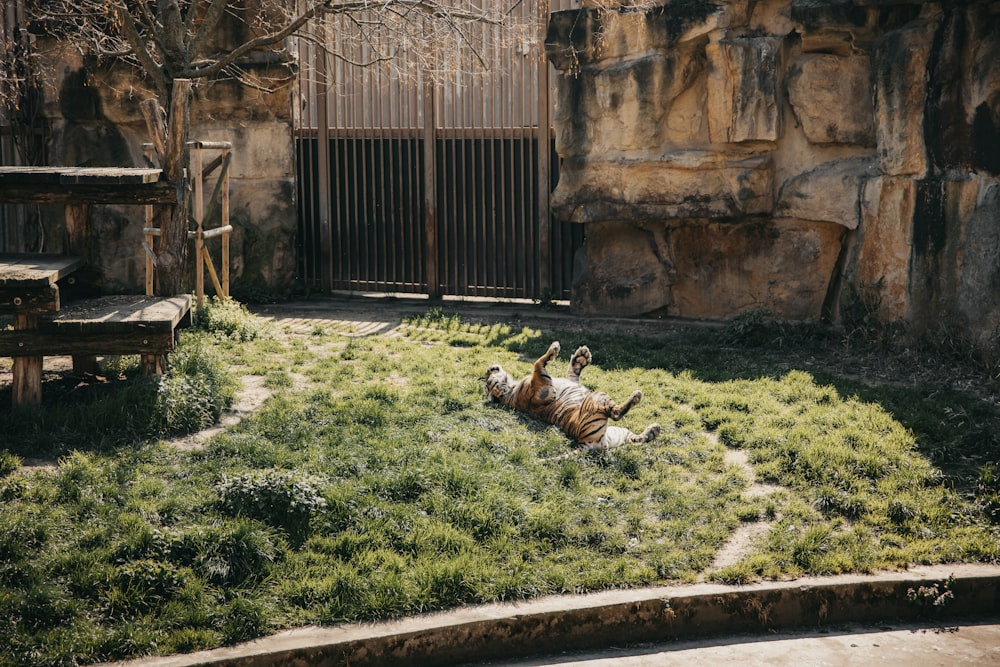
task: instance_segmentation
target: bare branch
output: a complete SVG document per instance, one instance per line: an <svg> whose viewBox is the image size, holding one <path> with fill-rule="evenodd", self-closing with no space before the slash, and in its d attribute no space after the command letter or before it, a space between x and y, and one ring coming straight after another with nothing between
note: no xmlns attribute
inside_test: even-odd
<svg viewBox="0 0 1000 667"><path fill-rule="evenodd" d="M124 5L116 5L115 10L125 39L131 48L133 54L138 60L146 72L153 80L155 86L162 99L168 99L168 82L161 67L147 50L146 44L140 35L132 18Z"/></svg>
<svg viewBox="0 0 1000 667"><path fill-rule="evenodd" d="M212 34L214 34L227 7L227 0L210 0L208 7L196 31L192 27L197 15L196 9L200 3L196 1L192 2L186 22L187 32L196 34L189 45L189 54L192 59L198 59L202 54L202 49Z"/></svg>

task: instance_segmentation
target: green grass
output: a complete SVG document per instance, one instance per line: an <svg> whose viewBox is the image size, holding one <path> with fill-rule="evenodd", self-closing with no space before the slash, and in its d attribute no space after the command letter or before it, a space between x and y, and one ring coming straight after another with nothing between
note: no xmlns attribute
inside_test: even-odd
<svg viewBox="0 0 1000 667"><path fill-rule="evenodd" d="M60 404L27 426L0 412L4 427L31 434L0 455L0 665L52 665L189 651L243 641L287 627L389 618L470 604L562 593L711 579L729 582L905 567L913 563L996 562L1000 554L1000 427L993 404L937 386L864 383L820 357L837 340L815 329L781 328L781 348L757 328L681 329L625 336L606 331L542 330L465 320L437 309L407 321L395 337L350 338L319 327L302 336L273 334L238 308L189 335L184 354L215 359L216 365L174 360L187 385L144 417L160 425L143 431L131 416L69 435L73 421L122 402L128 383L84 408ZM636 432L655 420L666 427L659 441L596 454L573 450L559 432L532 419L485 403L480 377L493 362L521 376L555 338L568 350L586 342L595 354L583 382L621 399L641 387L645 398L624 420ZM197 377L224 387L228 373L258 374L274 394L259 411L192 451L159 442L171 423L183 431L218 413L195 400ZM766 536L739 563L709 572L715 554L742 523L768 522ZM725 456L733 449L745 452L759 480L781 488L766 497L747 497L748 475ZM31 469L21 464L41 448L59 459L53 468Z"/></svg>

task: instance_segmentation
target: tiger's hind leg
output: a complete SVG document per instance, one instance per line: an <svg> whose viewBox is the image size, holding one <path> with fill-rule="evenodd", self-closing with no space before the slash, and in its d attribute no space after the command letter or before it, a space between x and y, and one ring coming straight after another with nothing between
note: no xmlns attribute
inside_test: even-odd
<svg viewBox="0 0 1000 667"><path fill-rule="evenodd" d="M614 406L609 415L610 418L617 421L623 418L631 408L640 403L643 395L640 390L636 390L632 394L623 404L617 405Z"/></svg>
<svg viewBox="0 0 1000 667"><path fill-rule="evenodd" d="M533 372L533 376L539 376L550 377L546 370L546 365L557 357L561 348L559 341L553 341L550 345L546 352L534 363Z"/></svg>
<svg viewBox="0 0 1000 667"><path fill-rule="evenodd" d="M651 442L657 438L661 432L661 426L656 423L650 425L640 434L636 434L625 428L614 426L609 426L600 442L589 447L589 449L596 450L607 451L629 443L637 444Z"/></svg>
<svg viewBox="0 0 1000 667"><path fill-rule="evenodd" d="M583 369L592 362L592 354L587 346L581 346L573 353L567 373L567 378L573 382L579 384L579 377Z"/></svg>

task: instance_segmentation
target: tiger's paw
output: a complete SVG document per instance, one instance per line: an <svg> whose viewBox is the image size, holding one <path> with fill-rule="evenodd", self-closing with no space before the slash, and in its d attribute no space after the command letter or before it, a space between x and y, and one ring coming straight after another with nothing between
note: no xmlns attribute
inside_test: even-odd
<svg viewBox="0 0 1000 667"><path fill-rule="evenodd" d="M580 346L574 353L571 361L571 365L577 373L587 366L591 364L592 360L592 354L587 346Z"/></svg>
<svg viewBox="0 0 1000 667"><path fill-rule="evenodd" d="M629 398L628 403L633 406L637 405L641 402L643 395L642 390L635 390Z"/></svg>
<svg viewBox="0 0 1000 667"><path fill-rule="evenodd" d="M557 357L561 349L561 344L557 341L552 342L547 351L545 355L549 361Z"/></svg>
<svg viewBox="0 0 1000 667"><path fill-rule="evenodd" d="M652 442L658 438L662 431L661 426L657 423L653 423L645 429L645 430L642 434L642 442Z"/></svg>

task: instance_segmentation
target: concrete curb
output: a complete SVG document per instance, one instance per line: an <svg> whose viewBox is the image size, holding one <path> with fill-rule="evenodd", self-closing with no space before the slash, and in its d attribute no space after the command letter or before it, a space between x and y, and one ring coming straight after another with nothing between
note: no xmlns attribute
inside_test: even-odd
<svg viewBox="0 0 1000 667"><path fill-rule="evenodd" d="M279 665L322 667L402 664L409 665L439 665L597 648L643 642L660 642L691 638L885 620L942 620L971 616L996 615L1000 610L1000 566L963 565L920 567L905 571L862 576L843 576L763 583L740 587L709 584L613 591L579 596L554 596L532 601L474 607L377 624L352 624L334 628L301 628L238 646L196 653L112 664L149 667L192 667L200 664L221 667L268 667ZM943 606L934 606L930 599L910 600L907 592L944 583L950 576L952 598Z"/></svg>

